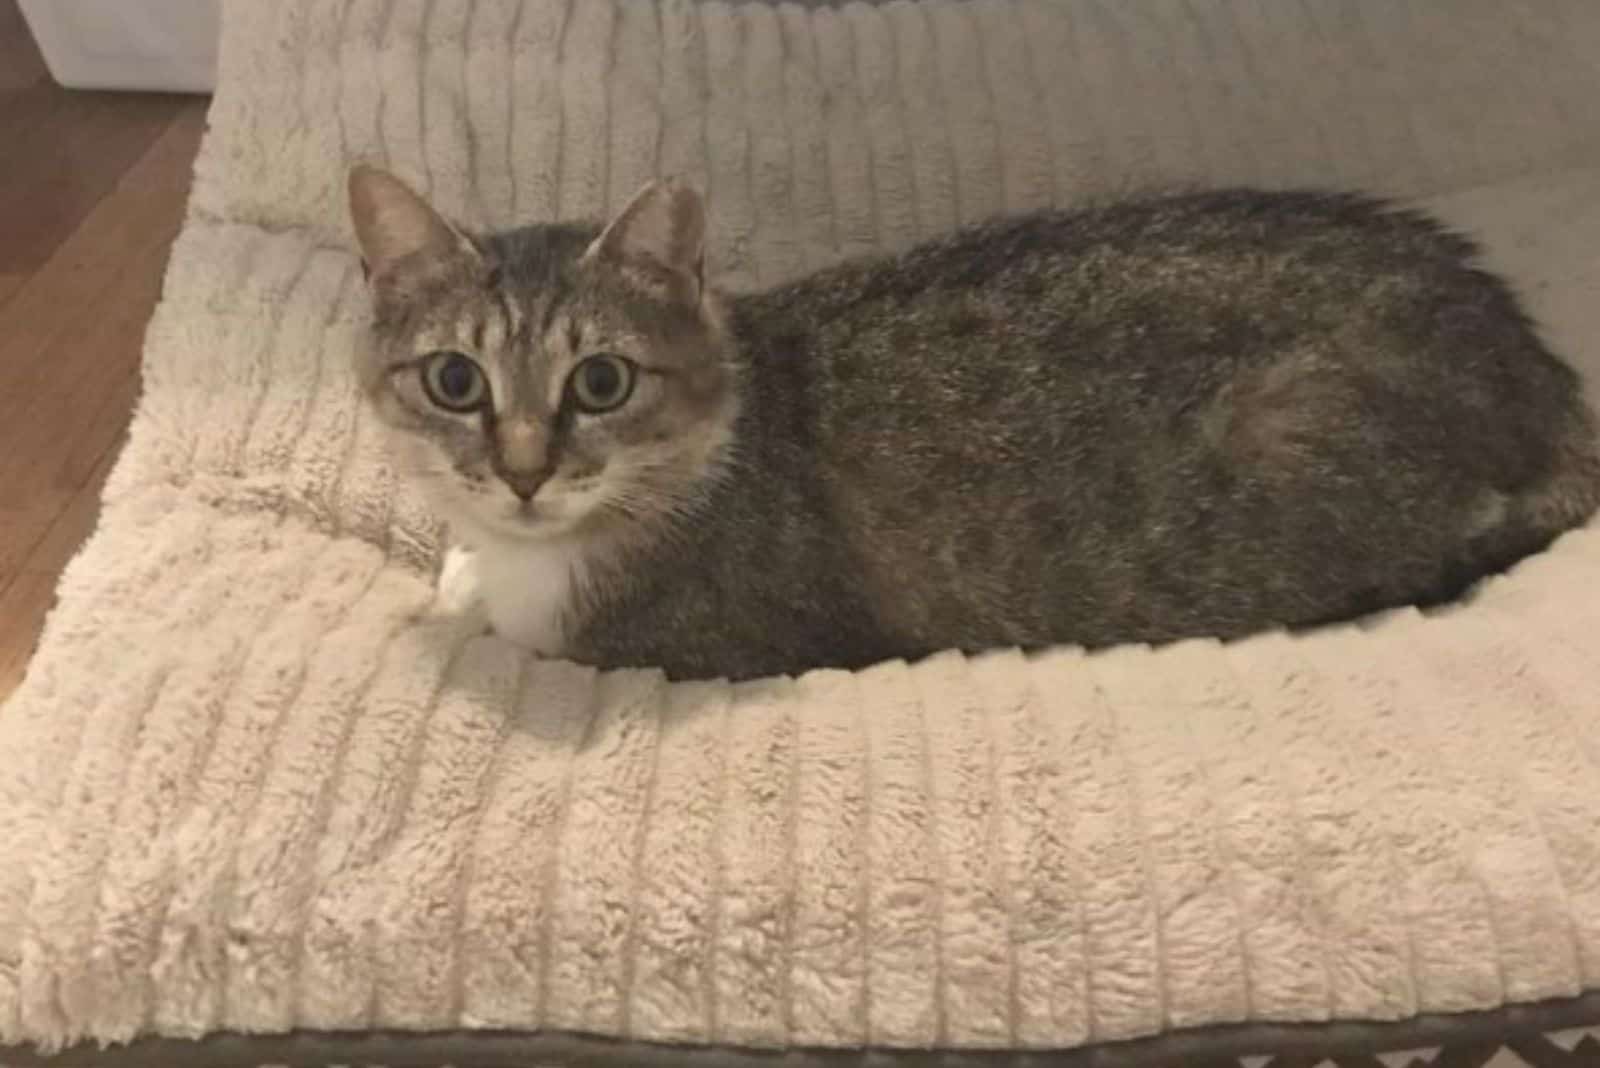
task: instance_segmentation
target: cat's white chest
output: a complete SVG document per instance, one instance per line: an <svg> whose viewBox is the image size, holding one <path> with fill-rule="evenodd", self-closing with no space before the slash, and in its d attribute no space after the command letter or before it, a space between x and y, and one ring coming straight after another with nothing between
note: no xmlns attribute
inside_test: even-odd
<svg viewBox="0 0 1600 1068"><path fill-rule="evenodd" d="M490 543L476 550L450 549L439 578L439 605L447 611L467 611L475 604L481 606L496 634L547 657L564 656L566 642L564 626L582 575L582 559L576 545L554 542L527 545Z"/></svg>

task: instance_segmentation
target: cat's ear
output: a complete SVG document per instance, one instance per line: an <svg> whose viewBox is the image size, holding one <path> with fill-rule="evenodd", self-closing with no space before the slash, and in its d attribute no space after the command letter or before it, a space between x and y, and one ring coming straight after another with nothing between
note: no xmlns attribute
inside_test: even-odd
<svg viewBox="0 0 1600 1068"><path fill-rule="evenodd" d="M438 261L463 256L479 258L477 250L471 241L431 207L405 183L391 174L370 165L358 165L349 172L348 183L349 210L368 278L376 282L386 279L402 261L419 254Z"/></svg>
<svg viewBox="0 0 1600 1068"><path fill-rule="evenodd" d="M699 193L679 179L651 181L638 192L587 249L584 260L614 264L644 284L676 299L698 304L702 293L706 221L703 203Z"/></svg>

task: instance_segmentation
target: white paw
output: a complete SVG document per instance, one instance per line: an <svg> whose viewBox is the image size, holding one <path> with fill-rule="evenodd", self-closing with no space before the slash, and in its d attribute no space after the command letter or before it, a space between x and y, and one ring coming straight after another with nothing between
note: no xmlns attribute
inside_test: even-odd
<svg viewBox="0 0 1600 1068"><path fill-rule="evenodd" d="M459 615L481 610L481 585L476 555L471 551L457 547L447 550L438 580L434 605L434 610L441 614Z"/></svg>

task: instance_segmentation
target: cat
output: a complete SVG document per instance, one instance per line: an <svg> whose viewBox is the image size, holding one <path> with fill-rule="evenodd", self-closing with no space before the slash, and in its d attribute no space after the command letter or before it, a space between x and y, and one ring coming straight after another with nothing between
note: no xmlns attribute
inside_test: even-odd
<svg viewBox="0 0 1600 1068"><path fill-rule="evenodd" d="M349 174L350 211L373 296L372 332L357 361L364 392L393 433L398 469L422 488L465 547L448 558L441 593L448 604L482 613L493 630L542 654L604 667L656 667L675 679L792 674L958 650L1218 638L1345 620L1391 606L1445 601L1583 522L1600 504L1600 450L1576 372L1544 346L1506 285L1477 265L1474 245L1423 214L1362 194L1247 190L1176 193L992 221L892 256L843 264L761 293L724 297L705 283L706 214L698 193L675 179L650 182L605 226L556 223L479 236L453 225L395 176L363 165Z"/></svg>

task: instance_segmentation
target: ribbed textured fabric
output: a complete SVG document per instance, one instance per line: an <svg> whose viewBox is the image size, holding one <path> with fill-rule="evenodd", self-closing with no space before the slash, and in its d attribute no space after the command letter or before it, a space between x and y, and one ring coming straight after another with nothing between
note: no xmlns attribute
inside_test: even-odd
<svg viewBox="0 0 1600 1068"><path fill-rule="evenodd" d="M0 711L0 1042L314 1028L514 1028L751 1045L1065 1047L1224 1021L1392 1019L1558 996L1600 984L1600 525L1574 533L1457 609L1239 643L958 657L730 686L540 662L425 613L439 530L396 480L346 367L366 302L341 215L343 171L357 158L386 163L472 224L602 213L656 171L688 174L711 197L713 273L732 288L764 285L848 255L893 247L988 214L1171 182L1351 185L1425 197L1484 236L1571 357L1600 362L1600 125L1600 11L1588 0L1111 3L981 0L810 7L636 0L239 3L227 11L221 80L190 209L147 340L144 393L96 535L71 567L26 683Z"/></svg>

